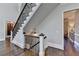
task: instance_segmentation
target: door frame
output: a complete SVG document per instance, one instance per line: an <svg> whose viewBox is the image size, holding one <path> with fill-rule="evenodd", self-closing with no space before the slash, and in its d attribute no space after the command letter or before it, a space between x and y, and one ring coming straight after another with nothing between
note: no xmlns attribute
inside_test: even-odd
<svg viewBox="0 0 79 59"><path fill-rule="evenodd" d="M7 35L7 24L9 20L6 20L5 23L4 30L5 28L4 32L5 34L4 35L4 39L6 39ZM12 19L11 21L15 24L15 23Z"/></svg>

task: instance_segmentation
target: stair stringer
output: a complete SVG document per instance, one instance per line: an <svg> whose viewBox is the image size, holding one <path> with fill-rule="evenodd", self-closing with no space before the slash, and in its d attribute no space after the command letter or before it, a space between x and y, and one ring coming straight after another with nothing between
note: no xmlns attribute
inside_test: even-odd
<svg viewBox="0 0 79 59"><path fill-rule="evenodd" d="M20 47L20 48L24 48L24 41L25 43L24 39L23 30L20 30L16 35L12 41L11 42L16 45Z"/></svg>

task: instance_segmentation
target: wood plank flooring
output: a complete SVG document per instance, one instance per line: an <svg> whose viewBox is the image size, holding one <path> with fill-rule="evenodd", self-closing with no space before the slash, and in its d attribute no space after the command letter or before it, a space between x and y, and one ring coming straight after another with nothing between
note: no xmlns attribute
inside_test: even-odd
<svg viewBox="0 0 79 59"><path fill-rule="evenodd" d="M65 40L64 49L64 55L69 56L79 56L79 47L75 44L74 44L68 39Z"/></svg>
<svg viewBox="0 0 79 59"><path fill-rule="evenodd" d="M37 56L39 55L35 53L35 51L30 50L26 50L25 48L25 50L20 48L13 44L11 44L9 39L5 39L7 40L0 42L0 56ZM72 45L74 44L71 44L69 40L66 40L65 43L65 47L64 51L56 48L50 47L46 48L45 52L45 56L79 56L79 48L76 48Z"/></svg>

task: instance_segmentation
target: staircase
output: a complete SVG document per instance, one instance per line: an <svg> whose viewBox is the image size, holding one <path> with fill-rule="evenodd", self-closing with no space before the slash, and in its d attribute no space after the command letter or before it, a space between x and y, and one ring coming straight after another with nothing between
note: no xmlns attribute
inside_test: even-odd
<svg viewBox="0 0 79 59"><path fill-rule="evenodd" d="M30 20L31 18L39 7L40 5L41 4L33 3L26 3L24 6L24 7L21 12L19 16L13 29L11 33L11 42L16 45L20 47L20 48L24 48L25 43L23 31L24 26L27 25L27 24Z"/></svg>

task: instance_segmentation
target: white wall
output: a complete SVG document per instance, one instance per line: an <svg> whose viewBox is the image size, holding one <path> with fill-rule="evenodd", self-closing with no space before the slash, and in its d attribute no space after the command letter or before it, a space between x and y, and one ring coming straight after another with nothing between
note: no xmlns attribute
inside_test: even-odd
<svg viewBox="0 0 79 59"><path fill-rule="evenodd" d="M42 3L38 9L29 22L24 28L24 29L25 32L29 32L33 30L35 27L37 30L37 27L48 15L49 14L50 14L53 9L60 4L55 3L51 4L53 3L43 3L43 5ZM37 32L38 32L39 31L37 31Z"/></svg>
<svg viewBox="0 0 79 59"><path fill-rule="evenodd" d="M41 32L46 34L47 36L46 42L47 41L46 45L50 46L61 49L63 50L64 48L64 27L63 29L64 22L63 15L64 11L66 11L79 8L79 4L73 4L75 3L71 4L61 4L57 7L56 8L56 9L49 14L47 18L46 16L46 19L40 24L38 28L40 34Z"/></svg>
<svg viewBox="0 0 79 59"><path fill-rule="evenodd" d="M1 3L0 6L0 41L4 40L5 38L5 28L6 24L5 26L6 20L13 19L11 20L15 21L17 20L18 12L18 4L16 3L11 4L13 3L8 4L10 3Z"/></svg>
<svg viewBox="0 0 79 59"><path fill-rule="evenodd" d="M75 40L79 45L79 9L76 13L75 24Z"/></svg>

